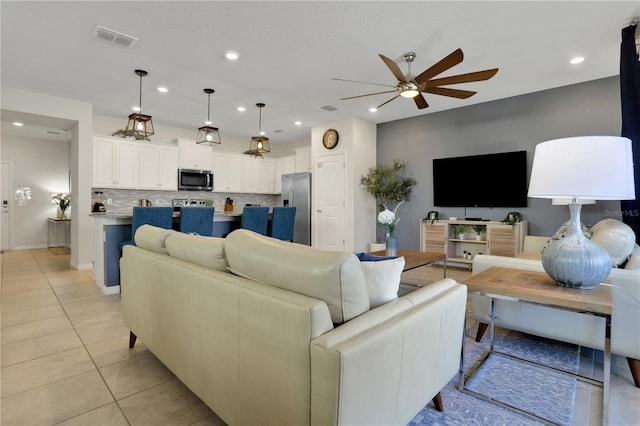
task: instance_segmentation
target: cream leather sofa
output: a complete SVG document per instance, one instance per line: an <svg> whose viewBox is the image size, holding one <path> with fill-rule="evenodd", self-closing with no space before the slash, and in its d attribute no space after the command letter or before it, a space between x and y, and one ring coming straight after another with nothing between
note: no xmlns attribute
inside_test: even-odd
<svg viewBox="0 0 640 426"><path fill-rule="evenodd" d="M542 306L503 300L495 300L495 324L501 327L602 350L604 341L604 319L587 314L559 310ZM608 278L612 286L614 309L611 328L611 352L627 357L636 386L640 387L640 271L614 268ZM541 260L513 258L487 255L475 255L472 267L474 275L493 266L529 270L544 271ZM481 325L475 340L479 342L487 326L490 322L490 300L487 296L471 295L473 306L473 316Z"/></svg>
<svg viewBox="0 0 640 426"><path fill-rule="evenodd" d="M132 334L131 347L138 336L160 360L219 416L230 425L260 425L406 424L433 399L435 403L440 390L458 371L466 301L466 286L447 278L371 310L358 257L353 254L323 251L266 237L244 230L234 231L225 239L188 235L147 226L135 233L136 246L125 247L121 263L123 317Z"/></svg>

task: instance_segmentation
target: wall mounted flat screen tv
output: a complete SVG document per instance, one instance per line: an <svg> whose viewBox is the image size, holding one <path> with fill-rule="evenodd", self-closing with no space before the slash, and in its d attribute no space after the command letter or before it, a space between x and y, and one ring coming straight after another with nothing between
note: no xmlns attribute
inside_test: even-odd
<svg viewBox="0 0 640 426"><path fill-rule="evenodd" d="M527 168L526 151L515 151L502 153L435 159L433 161L434 205L444 207L527 207Z"/></svg>

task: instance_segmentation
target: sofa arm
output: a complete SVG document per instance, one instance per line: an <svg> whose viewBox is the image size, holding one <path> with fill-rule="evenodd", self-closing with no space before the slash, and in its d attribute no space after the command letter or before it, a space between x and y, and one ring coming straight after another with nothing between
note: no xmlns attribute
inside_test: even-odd
<svg viewBox="0 0 640 426"><path fill-rule="evenodd" d="M458 372L466 306L466 287L448 278L417 290L399 299L367 312L311 341L311 381L312 385L311 424L407 424L446 384Z"/></svg>

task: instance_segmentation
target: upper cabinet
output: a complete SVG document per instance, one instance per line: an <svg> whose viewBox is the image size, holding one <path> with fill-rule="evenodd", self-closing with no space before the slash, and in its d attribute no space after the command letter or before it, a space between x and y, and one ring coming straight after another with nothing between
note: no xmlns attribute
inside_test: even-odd
<svg viewBox="0 0 640 426"><path fill-rule="evenodd" d="M242 192L243 165L242 161L244 156L240 154L229 153L214 151L213 154L213 170L214 192Z"/></svg>
<svg viewBox="0 0 640 426"><path fill-rule="evenodd" d="M179 151L178 147L167 145L168 146L153 144L141 144L139 148L140 156L140 176L139 187L143 189L166 190L177 191L177 172L179 164Z"/></svg>
<svg viewBox="0 0 640 426"><path fill-rule="evenodd" d="M211 146L196 144L194 140L178 139L179 151L179 167L187 169L213 170L213 154Z"/></svg>
<svg viewBox="0 0 640 426"><path fill-rule="evenodd" d="M139 143L134 141L119 138L99 137L94 137L93 144L93 186L105 188L136 188L139 183Z"/></svg>
<svg viewBox="0 0 640 426"><path fill-rule="evenodd" d="M249 193L255 193L274 194L274 161L270 158L259 158L244 156L242 159L242 192Z"/></svg>
<svg viewBox="0 0 640 426"><path fill-rule="evenodd" d="M295 172L311 172L311 146L306 146L302 147L295 148L296 153L295 156Z"/></svg>
<svg viewBox="0 0 640 426"><path fill-rule="evenodd" d="M274 193L281 193L281 176L285 174L294 173L296 172L296 155L289 155L291 156L280 157L275 159L274 184Z"/></svg>

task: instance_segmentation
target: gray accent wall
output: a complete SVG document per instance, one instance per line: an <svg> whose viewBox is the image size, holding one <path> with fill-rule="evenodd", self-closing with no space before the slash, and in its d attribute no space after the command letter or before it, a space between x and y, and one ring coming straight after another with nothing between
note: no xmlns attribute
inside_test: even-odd
<svg viewBox="0 0 640 426"><path fill-rule="evenodd" d="M439 158L526 150L529 177L536 144L553 139L585 135L620 135L621 123L619 77L607 78L514 97L396 121L379 124L377 134L377 160L379 164L391 164L395 158L407 163L407 170L417 181L410 200L399 208L400 221L396 229L400 248L419 250L419 221L431 210L439 211L441 219L473 217L502 221L509 211L519 211L529 223L529 234L550 236L570 217L567 206L551 206L551 200L529 198L527 208L457 208L433 207L432 159ZM582 223L592 225L606 217L621 219L620 203L616 201L599 201L594 205L584 205L582 211ZM473 191L475 186L483 184L481 175L459 191ZM427 96L427 102L437 102L435 95Z"/></svg>

